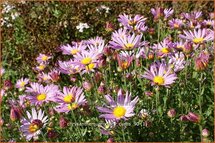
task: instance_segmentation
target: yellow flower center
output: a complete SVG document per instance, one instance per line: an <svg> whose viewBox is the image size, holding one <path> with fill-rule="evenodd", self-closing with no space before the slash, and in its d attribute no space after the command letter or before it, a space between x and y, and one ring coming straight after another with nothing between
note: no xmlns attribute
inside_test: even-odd
<svg viewBox="0 0 215 143"><path fill-rule="evenodd" d="M86 70L92 70L93 69L95 65L92 63L90 63L90 64L86 66Z"/></svg>
<svg viewBox="0 0 215 143"><path fill-rule="evenodd" d="M39 128L39 126L35 124L30 124L28 130L31 134L32 133L36 132Z"/></svg>
<svg viewBox="0 0 215 143"><path fill-rule="evenodd" d="M180 49L184 49L184 46L182 45L178 45L177 48Z"/></svg>
<svg viewBox="0 0 215 143"><path fill-rule="evenodd" d="M174 28L179 28L179 25L178 24L174 24Z"/></svg>
<svg viewBox="0 0 215 143"><path fill-rule="evenodd" d="M129 43L125 44L125 45L124 49L128 50L133 49L134 45L135 44Z"/></svg>
<svg viewBox="0 0 215 143"><path fill-rule="evenodd" d="M193 41L195 44L198 44L203 42L204 40L202 37L200 38L194 38Z"/></svg>
<svg viewBox="0 0 215 143"><path fill-rule="evenodd" d="M40 101L47 99L46 98L46 94L42 93L42 94L37 95L37 100Z"/></svg>
<svg viewBox="0 0 215 143"><path fill-rule="evenodd" d="M113 115L117 118L120 118L124 116L126 112L126 109L122 106L119 106L115 107L113 111Z"/></svg>
<svg viewBox="0 0 215 143"><path fill-rule="evenodd" d="M129 20L128 22L129 26L130 24L131 26L136 24L136 21Z"/></svg>
<svg viewBox="0 0 215 143"><path fill-rule="evenodd" d="M207 22L207 25L212 25L212 23L211 22Z"/></svg>
<svg viewBox="0 0 215 143"><path fill-rule="evenodd" d="M43 57L42 55L42 61L47 61L48 60L48 56L44 55Z"/></svg>
<svg viewBox="0 0 215 143"><path fill-rule="evenodd" d="M165 84L164 83L164 78L161 76L155 76L153 80L154 82L155 83L159 85Z"/></svg>
<svg viewBox="0 0 215 143"><path fill-rule="evenodd" d="M76 103L71 103L73 104L69 104L68 107L69 110L73 110L78 108L78 104Z"/></svg>
<svg viewBox="0 0 215 143"><path fill-rule="evenodd" d="M92 61L93 60L89 57L87 57L81 60L81 62L82 64L87 65L91 63Z"/></svg>
<svg viewBox="0 0 215 143"><path fill-rule="evenodd" d="M21 88L22 87L24 87L26 83L23 81L20 83Z"/></svg>
<svg viewBox="0 0 215 143"><path fill-rule="evenodd" d="M45 66L46 65L41 64L41 66L40 64L38 68L41 70L44 70Z"/></svg>
<svg viewBox="0 0 215 143"><path fill-rule="evenodd" d="M47 81L49 79L48 76L44 75L46 76L43 76L43 81Z"/></svg>
<svg viewBox="0 0 215 143"><path fill-rule="evenodd" d="M71 94L69 94L65 96L63 100L65 101L63 102L70 103L73 101L74 101L74 96Z"/></svg>
<svg viewBox="0 0 215 143"><path fill-rule="evenodd" d="M128 68L128 63L129 62L125 61L124 62L123 61L121 65L122 69L124 69Z"/></svg>
<svg viewBox="0 0 215 143"><path fill-rule="evenodd" d="M170 52L169 48L165 47L161 49L161 52L165 54L169 53Z"/></svg>
<svg viewBox="0 0 215 143"><path fill-rule="evenodd" d="M79 51L78 49L72 49L71 52L72 55L76 55Z"/></svg>

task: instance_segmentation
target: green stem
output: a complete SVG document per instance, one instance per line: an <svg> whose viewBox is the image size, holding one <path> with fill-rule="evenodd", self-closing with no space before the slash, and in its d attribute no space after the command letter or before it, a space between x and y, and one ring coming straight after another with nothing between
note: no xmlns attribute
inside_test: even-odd
<svg viewBox="0 0 215 143"><path fill-rule="evenodd" d="M204 73L201 73L200 77L199 88L198 101L200 109L199 112L201 119L202 120L203 120L202 117L203 119L202 112L202 104L201 106L202 102L201 99L202 101L202 91L205 89L202 89L203 74ZM201 136L202 129L202 125L200 120L199 127L201 139L202 142L202 134Z"/></svg>

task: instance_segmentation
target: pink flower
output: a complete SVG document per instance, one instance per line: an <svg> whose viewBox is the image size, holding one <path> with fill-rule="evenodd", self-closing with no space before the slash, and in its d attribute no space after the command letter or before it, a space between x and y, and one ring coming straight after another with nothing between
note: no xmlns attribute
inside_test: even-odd
<svg viewBox="0 0 215 143"><path fill-rule="evenodd" d="M109 106L105 107L97 107L98 111L102 113L99 117L102 118L104 118L108 120L114 120L119 121L117 120L123 119L125 120L135 115L133 109L134 111L134 108L139 99L140 98L136 97L131 101L131 94L127 92L126 91L126 95L123 95L121 88L118 92L117 97L117 101L113 101L115 100L109 95L105 95L105 97L108 102Z"/></svg>
<svg viewBox="0 0 215 143"><path fill-rule="evenodd" d="M146 72L141 76L152 81L152 85L164 86L169 87L169 85L173 84L177 78L176 74L174 73L173 72L171 68L164 65L164 63L158 63L160 64L155 63L150 66L150 70L147 69Z"/></svg>
<svg viewBox="0 0 215 143"><path fill-rule="evenodd" d="M25 78L24 79L22 78L18 80L15 86L16 88L23 89L25 86L26 85L29 83L29 79Z"/></svg>

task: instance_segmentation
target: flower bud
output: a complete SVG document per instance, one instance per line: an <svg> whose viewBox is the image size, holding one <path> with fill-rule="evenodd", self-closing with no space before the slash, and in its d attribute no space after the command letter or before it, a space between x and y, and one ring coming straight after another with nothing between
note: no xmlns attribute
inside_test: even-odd
<svg viewBox="0 0 215 143"><path fill-rule="evenodd" d="M193 51L193 47L191 42L186 42L188 43L185 43L183 51L185 54L189 54Z"/></svg>
<svg viewBox="0 0 215 143"><path fill-rule="evenodd" d="M104 83L101 82L100 86L98 87L97 92L100 94L105 94L106 90L106 88L104 84Z"/></svg>
<svg viewBox="0 0 215 143"><path fill-rule="evenodd" d="M154 28L149 28L148 31L150 35L153 35L155 32Z"/></svg>
<svg viewBox="0 0 215 143"><path fill-rule="evenodd" d="M4 121L1 117L0 119L0 127L3 126L4 122Z"/></svg>
<svg viewBox="0 0 215 143"><path fill-rule="evenodd" d="M179 117L181 118L178 120L183 121L189 121L189 118L188 120L187 115L183 115Z"/></svg>
<svg viewBox="0 0 215 143"><path fill-rule="evenodd" d="M54 139L58 136L57 132L53 130L49 130L47 134L48 138L53 139Z"/></svg>
<svg viewBox="0 0 215 143"><path fill-rule="evenodd" d="M113 138L109 138L107 141L107 143L113 143L114 141L114 139Z"/></svg>
<svg viewBox="0 0 215 143"><path fill-rule="evenodd" d="M22 115L22 112L20 108L18 107L12 106L10 112L10 119L13 121L20 119Z"/></svg>
<svg viewBox="0 0 215 143"><path fill-rule="evenodd" d="M57 82L60 78L60 72L56 71L53 71L49 73L49 75L51 78L52 82Z"/></svg>
<svg viewBox="0 0 215 143"><path fill-rule="evenodd" d="M206 69L206 68L208 64L209 63L204 61L200 58L196 58L195 61L195 67L197 71L201 71L205 69Z"/></svg>
<svg viewBox="0 0 215 143"><path fill-rule="evenodd" d="M145 121L144 123L145 127L150 127L152 124L153 123L149 121Z"/></svg>
<svg viewBox="0 0 215 143"><path fill-rule="evenodd" d="M48 112L49 110L48 114L49 112L49 115L53 116L55 114L55 110L53 108L49 108Z"/></svg>
<svg viewBox="0 0 215 143"><path fill-rule="evenodd" d="M192 122L199 122L200 120L200 119L199 115L191 112L189 112L187 116L188 120Z"/></svg>
<svg viewBox="0 0 215 143"><path fill-rule="evenodd" d="M170 109L167 114L169 116L167 117L173 118L171 117L175 117L176 113L175 109Z"/></svg>
<svg viewBox="0 0 215 143"><path fill-rule="evenodd" d="M203 70L208 66L209 60L210 55L206 52L201 52L199 55L199 57L195 59L195 66L196 70L200 71Z"/></svg>
<svg viewBox="0 0 215 143"><path fill-rule="evenodd" d="M151 97L153 96L153 92L147 91L145 93L146 96Z"/></svg>
<svg viewBox="0 0 215 143"><path fill-rule="evenodd" d="M110 22L106 22L105 30L108 32L110 32L114 30L114 25L111 23Z"/></svg>
<svg viewBox="0 0 215 143"><path fill-rule="evenodd" d="M202 132L202 136L204 137L208 137L209 135L209 131L207 129L203 129Z"/></svg>
<svg viewBox="0 0 215 143"><path fill-rule="evenodd" d="M92 88L92 84L88 81L84 81L82 85L83 87L86 91L90 91Z"/></svg>
<svg viewBox="0 0 215 143"><path fill-rule="evenodd" d="M60 128L66 128L68 125L68 120L63 117L64 116L60 116L60 118L59 122Z"/></svg>
<svg viewBox="0 0 215 143"><path fill-rule="evenodd" d="M138 57L135 61L135 63L136 67L140 67L141 65L140 59Z"/></svg>
<svg viewBox="0 0 215 143"><path fill-rule="evenodd" d="M13 85L12 84L10 80L5 80L4 83L4 89L7 90L11 88L12 88Z"/></svg>
<svg viewBox="0 0 215 143"><path fill-rule="evenodd" d="M95 82L98 83L102 80L103 76L101 72L96 72L95 75Z"/></svg>
<svg viewBox="0 0 215 143"><path fill-rule="evenodd" d="M109 47L104 47L104 51L103 49L104 55L109 56L112 54L112 49Z"/></svg>
<svg viewBox="0 0 215 143"><path fill-rule="evenodd" d="M70 81L74 82L78 80L77 79L75 76L71 76L70 79Z"/></svg>

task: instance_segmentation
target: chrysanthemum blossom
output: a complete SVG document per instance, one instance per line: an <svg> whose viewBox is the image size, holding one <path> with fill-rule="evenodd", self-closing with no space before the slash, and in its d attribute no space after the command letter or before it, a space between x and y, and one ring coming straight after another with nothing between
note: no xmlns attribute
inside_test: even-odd
<svg viewBox="0 0 215 143"><path fill-rule="evenodd" d="M146 69L146 71L142 77L147 79L150 80L151 80L151 84L154 85L169 87L170 85L174 83L177 78L176 74L173 72L172 68L168 67L163 63L154 63L150 66L150 70Z"/></svg>
<svg viewBox="0 0 215 143"><path fill-rule="evenodd" d="M48 117L46 116L44 116L44 112L41 110L40 110L37 112L33 107L31 115L27 110L26 114L27 112L27 118L23 118L21 121L22 125L21 124L20 130L25 138L26 138L27 141L29 141L33 138L37 138L42 132L40 131L47 125Z"/></svg>
<svg viewBox="0 0 215 143"><path fill-rule="evenodd" d="M44 63L45 63L52 57L45 54L41 54L41 52L38 57L36 59L39 64Z"/></svg>
<svg viewBox="0 0 215 143"><path fill-rule="evenodd" d="M169 20L168 25L169 25L171 29L178 29L182 28L182 27L184 24L182 20L180 19L171 19L173 20Z"/></svg>
<svg viewBox="0 0 215 143"><path fill-rule="evenodd" d="M186 63L184 54L182 53L177 52L173 54L170 56L170 57L168 62L170 66L173 70L175 72L182 71L180 70L184 69Z"/></svg>
<svg viewBox="0 0 215 143"><path fill-rule="evenodd" d="M174 10L170 8L168 9L164 9L164 18L166 19L172 15L174 11Z"/></svg>
<svg viewBox="0 0 215 143"><path fill-rule="evenodd" d="M77 62L72 61L74 60L68 60L70 61L65 61L61 62L63 61L58 61L59 69L60 72L66 74L75 74L80 72L81 70L81 65L77 64Z"/></svg>
<svg viewBox="0 0 215 143"><path fill-rule="evenodd" d="M31 104L36 105L43 105L41 104L46 103L54 100L53 99L53 98L58 95L59 91L58 86L56 85L52 85L54 84L43 86L42 84L36 83L32 83L31 82L30 87L26 87L26 91L28 94L28 96L27 96Z"/></svg>
<svg viewBox="0 0 215 143"><path fill-rule="evenodd" d="M86 45L81 42L79 43L74 43L74 45L70 46L69 44L61 46L60 48L62 51L64 55L75 55L83 50L87 49L86 48Z"/></svg>
<svg viewBox="0 0 215 143"><path fill-rule="evenodd" d="M102 113L99 117L102 118L104 118L108 120L115 120L117 121L122 119L126 120L131 117L135 115L134 110L135 106L139 99L140 98L136 97L132 100L131 99L131 93L126 92L126 95L123 95L121 88L118 92L117 99L117 101L113 101L115 100L109 95L105 95L105 99L106 99L109 105L110 106L104 107L97 107L98 111Z"/></svg>
<svg viewBox="0 0 215 143"><path fill-rule="evenodd" d="M130 50L132 50L141 46L142 46L142 41L141 43L142 35L138 35L134 34L134 33L130 35L131 34L123 34L125 33L121 34L120 32L116 32L112 35L112 36L111 40L112 39L109 43L112 48L115 49Z"/></svg>
<svg viewBox="0 0 215 143"><path fill-rule="evenodd" d="M214 32L210 31L209 31L206 29L194 29L194 31L184 31L184 35L180 34L179 37L193 42L195 44L200 44L205 42L212 41L214 38Z"/></svg>
<svg viewBox="0 0 215 143"><path fill-rule="evenodd" d="M83 91L84 90L78 87L71 87L73 88L64 87L63 89L63 93L60 93L59 96L55 98L55 102L59 104L59 105L56 106L55 109L58 113L59 112L68 113L69 111L74 110L81 106L82 105L86 104L87 102L84 95Z"/></svg>
<svg viewBox="0 0 215 143"><path fill-rule="evenodd" d="M157 44L154 44L152 48L151 46L152 49L156 50L156 52L158 57L164 57L168 56L172 53L172 49L171 44L169 41L165 40L163 40L163 41Z"/></svg>
<svg viewBox="0 0 215 143"><path fill-rule="evenodd" d="M16 88L23 89L25 86L26 85L29 83L29 79L25 78L22 78L18 80L15 86Z"/></svg>
<svg viewBox="0 0 215 143"><path fill-rule="evenodd" d="M123 51L121 53L117 55L117 61L119 66L121 70L125 70L126 69L131 65L133 58L133 54L131 52Z"/></svg>
<svg viewBox="0 0 215 143"><path fill-rule="evenodd" d="M200 11L194 11L190 13L183 13L183 16L188 20L195 20L201 17L202 16L202 12Z"/></svg>
<svg viewBox="0 0 215 143"><path fill-rule="evenodd" d="M98 61L97 58L98 60L98 55L101 53L97 51L99 50L97 49L95 50L93 49L89 50L83 51L82 52L74 56L74 63L75 63L80 66L84 73L85 72L94 71L94 70L97 66Z"/></svg>
<svg viewBox="0 0 215 143"><path fill-rule="evenodd" d="M121 15L119 15L118 21L126 28L130 30L140 31L142 32L146 30L146 28L145 24L146 18L144 18L144 17L140 15L136 15L133 17L129 15L123 14Z"/></svg>

